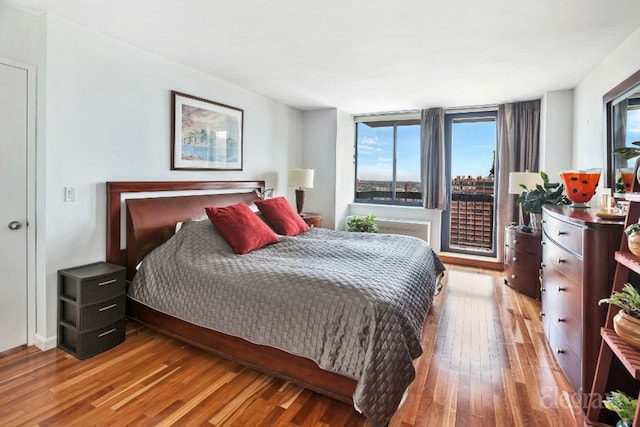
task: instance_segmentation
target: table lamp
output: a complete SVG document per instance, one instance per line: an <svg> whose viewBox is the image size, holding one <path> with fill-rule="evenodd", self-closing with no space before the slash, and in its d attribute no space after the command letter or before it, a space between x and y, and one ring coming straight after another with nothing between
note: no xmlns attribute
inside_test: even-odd
<svg viewBox="0 0 640 427"><path fill-rule="evenodd" d="M510 172L509 177L508 193L520 195L526 191L520 186L522 185L531 190L535 188L537 184L543 185L543 181L540 173L536 172ZM520 222L524 225L528 225L529 221L529 217L524 211L521 203L520 205Z"/></svg>
<svg viewBox="0 0 640 427"><path fill-rule="evenodd" d="M289 186L293 187L297 187L295 191L296 193L296 203L297 211L300 215L302 213L304 201L305 192L304 188L313 188L314 169L293 169L289 171L288 180Z"/></svg>

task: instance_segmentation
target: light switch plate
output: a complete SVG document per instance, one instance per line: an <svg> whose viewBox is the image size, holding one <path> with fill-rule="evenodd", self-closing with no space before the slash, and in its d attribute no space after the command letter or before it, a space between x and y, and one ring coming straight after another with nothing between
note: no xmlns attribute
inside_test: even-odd
<svg viewBox="0 0 640 427"><path fill-rule="evenodd" d="M68 186L63 189L65 190L64 197L64 201L67 202L76 202L77 200L77 188L75 187L70 187Z"/></svg>

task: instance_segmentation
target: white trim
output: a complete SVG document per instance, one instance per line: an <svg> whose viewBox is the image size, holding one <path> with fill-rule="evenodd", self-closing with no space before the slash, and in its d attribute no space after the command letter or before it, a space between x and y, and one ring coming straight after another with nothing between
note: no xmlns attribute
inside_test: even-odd
<svg viewBox="0 0 640 427"><path fill-rule="evenodd" d="M33 345L35 340L36 322L36 88L36 66L18 62L5 58L0 57L0 63L9 66L25 70L27 74L27 168L27 345Z"/></svg>
<svg viewBox="0 0 640 427"><path fill-rule="evenodd" d="M46 338L39 334L35 334L34 341L34 345L43 351L47 351L56 348L57 344L57 337L55 336Z"/></svg>
<svg viewBox="0 0 640 427"><path fill-rule="evenodd" d="M354 116L354 123L365 122L383 121L394 120L420 120L420 110L411 110L409 111L404 111L385 113L378 113Z"/></svg>

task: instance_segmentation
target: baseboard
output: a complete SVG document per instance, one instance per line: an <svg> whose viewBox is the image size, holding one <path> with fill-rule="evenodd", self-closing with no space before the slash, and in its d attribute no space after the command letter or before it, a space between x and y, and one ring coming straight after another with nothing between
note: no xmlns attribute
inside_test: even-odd
<svg viewBox="0 0 640 427"><path fill-rule="evenodd" d="M443 263L465 266L469 267L500 271L504 271L504 264L495 258L490 258L447 252L441 252L437 255Z"/></svg>
<svg viewBox="0 0 640 427"><path fill-rule="evenodd" d="M57 337L55 336L46 338L36 333L34 337L34 345L41 349L43 351L47 351L56 348L57 344Z"/></svg>

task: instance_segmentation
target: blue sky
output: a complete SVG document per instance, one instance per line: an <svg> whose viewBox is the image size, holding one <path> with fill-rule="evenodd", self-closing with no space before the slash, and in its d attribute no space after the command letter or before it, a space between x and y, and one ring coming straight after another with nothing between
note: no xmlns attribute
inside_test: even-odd
<svg viewBox="0 0 640 427"><path fill-rule="evenodd" d="M631 146L631 142L638 141L640 140L640 109L630 109L627 113L627 135L626 144Z"/></svg>
<svg viewBox="0 0 640 427"><path fill-rule="evenodd" d="M481 176L487 176L492 165L496 139L495 122L461 122L453 124L452 171L452 176L462 175ZM393 129L389 127L370 127L362 123L358 123L358 178L365 180L379 180L390 181L392 177L393 149ZM398 127L397 181L420 181L420 130L418 125Z"/></svg>

